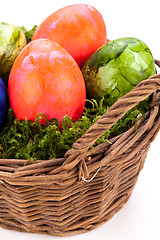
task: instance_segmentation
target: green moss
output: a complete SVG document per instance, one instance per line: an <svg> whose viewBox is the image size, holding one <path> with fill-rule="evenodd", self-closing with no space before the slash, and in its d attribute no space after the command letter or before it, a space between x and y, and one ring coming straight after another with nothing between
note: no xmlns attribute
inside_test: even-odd
<svg viewBox="0 0 160 240"><path fill-rule="evenodd" d="M34 25L32 29L31 30L27 30L24 26L20 27L20 28L23 32L26 38L28 44L30 42L33 35L37 27L37 25Z"/></svg>
<svg viewBox="0 0 160 240"><path fill-rule="evenodd" d="M65 116L62 122L62 130L60 130L58 120L56 119L46 120L46 124L42 125L39 123L41 118L46 117L43 113L38 115L35 122L32 122L28 120L20 121L14 117L13 110L9 108L8 115L6 120L6 124L0 134L0 158L33 159L31 160L40 159L47 159L54 158L63 157L66 151L71 148L72 144L86 132L88 128L98 120L108 109L104 106L103 99L98 103L94 100L87 100L86 106L83 114L81 118L77 121L73 123L69 117ZM104 142L117 135L125 131L134 125L136 126L137 117L139 113L143 114L149 109L148 104L149 99L145 101L140 103L134 108L130 111L117 123L100 138L98 140L95 144L96 145L102 142Z"/></svg>

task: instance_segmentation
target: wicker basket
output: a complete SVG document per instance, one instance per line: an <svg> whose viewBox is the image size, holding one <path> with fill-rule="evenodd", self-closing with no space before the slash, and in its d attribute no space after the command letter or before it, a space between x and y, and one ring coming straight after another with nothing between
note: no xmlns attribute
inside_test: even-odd
<svg viewBox="0 0 160 240"><path fill-rule="evenodd" d="M159 111L160 99L160 74L156 74L150 78L139 83L135 89L117 101L83 136L74 143L72 148L65 154L64 158L45 160L39 160L24 166L26 160L6 159L0 159L0 226L8 229L61 236L76 234L89 231L99 226L111 218L116 212L122 208L129 198L136 183L139 173L143 166L150 145L156 136L160 128L160 115ZM91 148L97 139L108 129L112 126L130 109L149 96L153 96L150 106L150 111L145 114L145 118L140 118L137 123L137 131L134 126L122 134L114 138L110 139L111 145L107 142L100 144L93 148Z"/></svg>

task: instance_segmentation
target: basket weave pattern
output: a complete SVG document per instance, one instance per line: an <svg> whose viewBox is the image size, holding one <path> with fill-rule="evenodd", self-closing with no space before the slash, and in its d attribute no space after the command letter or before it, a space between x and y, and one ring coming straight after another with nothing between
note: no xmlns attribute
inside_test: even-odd
<svg viewBox="0 0 160 240"><path fill-rule="evenodd" d="M136 88L126 95L118 100L94 125L92 125L84 135L74 143L72 148L65 154L64 158L45 160L38 160L33 162L28 165L23 165L27 160L9 159L0 159L0 226L5 228L14 230L49 234L59 236L71 235L88 231L97 227L111 218L116 212L122 208L129 198L135 185L140 172L144 164L145 159L151 143L156 136L160 128L160 115L159 111L160 97L160 75L156 74L150 78L139 83ZM116 137L110 139L110 143L106 142L91 148L98 138L121 118L127 111L135 106L141 101L152 95L153 99L150 105L150 111L145 114L145 118L138 118L136 131L134 126L127 131Z"/></svg>

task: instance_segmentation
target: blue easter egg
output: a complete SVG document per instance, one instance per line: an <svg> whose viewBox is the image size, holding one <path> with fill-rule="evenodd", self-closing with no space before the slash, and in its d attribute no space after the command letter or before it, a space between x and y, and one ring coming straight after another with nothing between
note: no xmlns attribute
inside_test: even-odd
<svg viewBox="0 0 160 240"><path fill-rule="evenodd" d="M4 83L0 77L0 128L1 130L4 120L4 119L6 115L8 104L7 90Z"/></svg>

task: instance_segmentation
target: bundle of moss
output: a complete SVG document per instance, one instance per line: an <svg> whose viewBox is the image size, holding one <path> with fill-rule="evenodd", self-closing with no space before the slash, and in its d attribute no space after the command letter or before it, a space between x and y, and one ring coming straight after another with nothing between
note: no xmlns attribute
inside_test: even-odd
<svg viewBox="0 0 160 240"><path fill-rule="evenodd" d="M34 25L31 30L27 30L24 26L20 27L20 28L23 32L26 38L27 43L29 43L30 42L35 31L37 27L37 25Z"/></svg>
<svg viewBox="0 0 160 240"><path fill-rule="evenodd" d="M13 110L9 108L8 114L5 125L0 135L0 158L30 159L34 160L39 159L46 159L54 158L63 157L66 151L71 148L73 143L85 133L89 127L97 121L108 109L103 105L103 98L99 104L94 100L88 101L88 107L85 108L82 117L77 121L73 123L71 119L66 115L63 119L61 129L59 128L59 124L57 119L52 119L48 121L45 115L40 113L37 117L35 122L28 120L20 121L14 117ZM134 124L136 128L137 116L141 113L142 116L149 109L148 104L149 99L140 103L136 107L131 110L100 138L98 140L95 145L108 140L113 137L118 135L127 130ZM41 117L45 117L46 121L45 125L40 124Z"/></svg>

